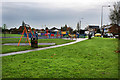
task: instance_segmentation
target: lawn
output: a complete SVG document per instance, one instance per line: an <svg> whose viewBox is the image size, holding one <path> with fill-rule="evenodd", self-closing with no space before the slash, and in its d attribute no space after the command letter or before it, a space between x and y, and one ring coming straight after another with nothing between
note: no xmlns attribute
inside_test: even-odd
<svg viewBox="0 0 120 80"><path fill-rule="evenodd" d="M38 42L41 43L56 43L56 45L67 43L72 42L70 41L74 41L75 40L71 40L59 39L38 39ZM20 39L21 38L2 38L2 44L7 43L18 43ZM21 41L21 43L25 43L26 39L27 38L22 38ZM30 41L31 41L31 40L30 39Z"/></svg>
<svg viewBox="0 0 120 80"><path fill-rule="evenodd" d="M2 37L5 37L3 36L8 37L21 37L21 34L4 34L6 35L2 34Z"/></svg>
<svg viewBox="0 0 120 80"><path fill-rule="evenodd" d="M2 57L2 77L5 78L118 78L118 53L115 53L115 49L116 50L118 46L117 39L108 39L96 38L92 38L94 39L87 40L70 45L67 45L67 46L50 49L38 51L31 52L23 54L19 54L15 55L7 56Z"/></svg>
<svg viewBox="0 0 120 80"><path fill-rule="evenodd" d="M26 50L35 49L30 47L31 46L16 46L6 45L2 45L2 54L12 52L21 51ZM67 43L74 41L75 40L71 40L57 39L38 39L38 42L41 43L55 43L55 45L57 45ZM2 38L2 44L7 43L18 43L20 38ZM45 47L52 46L50 45L39 45L38 47L40 48ZM25 43L26 38L23 38L21 41L21 43Z"/></svg>

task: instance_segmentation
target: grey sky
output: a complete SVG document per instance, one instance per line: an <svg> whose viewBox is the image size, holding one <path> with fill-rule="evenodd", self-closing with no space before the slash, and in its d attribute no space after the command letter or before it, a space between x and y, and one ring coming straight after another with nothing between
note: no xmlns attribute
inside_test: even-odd
<svg viewBox="0 0 120 80"><path fill-rule="evenodd" d="M26 0L26 2L21 0L22 1L10 0L4 0L2 3L2 20L0 24L3 25L4 23L6 24L8 28L15 27L17 27L18 28L21 24L23 20L32 27L40 29L42 26L43 24L43 28L46 24L49 28L53 28L51 27L55 26L58 28L59 28L65 24L67 24L74 29L76 28L76 25L77 23L80 19L82 20L82 28L84 28L89 24L93 24L100 25L100 24L101 6L110 4L112 6L114 2L119 1L117 0L38 0L40 1L36 0ZM103 10L104 11L103 22L105 24L109 24L110 22L109 18L108 17L110 8L105 7ZM85 19L82 19L80 18L84 18Z"/></svg>

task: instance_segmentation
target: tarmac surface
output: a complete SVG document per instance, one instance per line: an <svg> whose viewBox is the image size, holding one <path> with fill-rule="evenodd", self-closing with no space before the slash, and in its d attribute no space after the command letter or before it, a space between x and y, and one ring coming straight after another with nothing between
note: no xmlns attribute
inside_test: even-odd
<svg viewBox="0 0 120 80"><path fill-rule="evenodd" d="M76 40L76 41L64 44L58 45L47 47L42 48L38 48L30 50L23 51L15 52L8 53L4 54L0 54L0 57L5 56L13 55L17 54L21 54L29 52L42 50L54 48L68 45L77 43L78 42L83 41L89 39L87 38L79 38L75 39L75 38L72 40ZM68 38L63 38L66 39L70 39Z"/></svg>
<svg viewBox="0 0 120 80"><path fill-rule="evenodd" d="M38 43L38 45L55 45L55 43ZM17 45L19 44L17 43L6 43L4 44L1 45ZM22 46L29 45L29 43L20 43L19 45Z"/></svg>

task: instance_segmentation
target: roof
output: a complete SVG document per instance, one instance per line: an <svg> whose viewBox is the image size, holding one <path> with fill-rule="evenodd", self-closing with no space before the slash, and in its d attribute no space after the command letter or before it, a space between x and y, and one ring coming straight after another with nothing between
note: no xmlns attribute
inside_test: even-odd
<svg viewBox="0 0 120 80"><path fill-rule="evenodd" d="M106 26L108 27L103 27L106 29L110 28L112 26Z"/></svg>
<svg viewBox="0 0 120 80"><path fill-rule="evenodd" d="M58 28L54 27L49 30L56 30Z"/></svg>
<svg viewBox="0 0 120 80"><path fill-rule="evenodd" d="M89 25L88 28L93 28L91 29L99 28L99 26Z"/></svg>

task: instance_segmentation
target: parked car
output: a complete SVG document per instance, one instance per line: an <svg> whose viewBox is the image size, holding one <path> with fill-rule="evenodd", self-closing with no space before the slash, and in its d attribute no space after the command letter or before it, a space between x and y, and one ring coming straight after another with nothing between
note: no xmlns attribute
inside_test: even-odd
<svg viewBox="0 0 120 80"><path fill-rule="evenodd" d="M106 33L108 37L113 37L113 34L111 33Z"/></svg>
<svg viewBox="0 0 120 80"><path fill-rule="evenodd" d="M107 33L102 36L108 38L113 37L113 34L111 33Z"/></svg>
<svg viewBox="0 0 120 80"><path fill-rule="evenodd" d="M119 36L120 35L115 35L115 38L118 38Z"/></svg>
<svg viewBox="0 0 120 80"><path fill-rule="evenodd" d="M95 36L97 37L101 37L101 34L100 33L96 33Z"/></svg>

